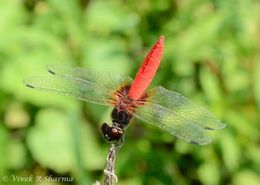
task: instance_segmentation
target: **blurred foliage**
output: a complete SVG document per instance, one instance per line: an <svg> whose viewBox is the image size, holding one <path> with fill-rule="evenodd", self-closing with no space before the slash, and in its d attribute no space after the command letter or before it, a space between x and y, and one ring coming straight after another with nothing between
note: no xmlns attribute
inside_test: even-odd
<svg viewBox="0 0 260 185"><path fill-rule="evenodd" d="M110 108L85 103L66 97L32 91L22 84L23 77L44 73L47 63L58 63L78 65L91 70L112 71L133 77L148 50L161 34L166 35L164 59L152 86L159 85L179 92L196 102L206 107L227 124L225 129L211 133L213 143L204 147L188 144L147 124L140 124L136 118L127 130L126 143L118 155L116 170L120 184L128 185L163 185L176 184L180 185L193 184L213 185L222 184L245 185L245 184L256 185L260 183L260 119L259 115L260 101L260 2L256 0L156 0L128 0L102 1L76 0L72 1L52 0L0 0L0 116L0 184L20 184L11 180L4 182L2 177L16 175L20 177L27 176L61 176L74 177L74 184L90 184L96 180L101 180L102 172L105 162L108 146L102 138L99 129L101 123L110 121ZM60 182L38 182L37 184L67 184ZM29 182L22 182L21 184L34 184Z"/></svg>

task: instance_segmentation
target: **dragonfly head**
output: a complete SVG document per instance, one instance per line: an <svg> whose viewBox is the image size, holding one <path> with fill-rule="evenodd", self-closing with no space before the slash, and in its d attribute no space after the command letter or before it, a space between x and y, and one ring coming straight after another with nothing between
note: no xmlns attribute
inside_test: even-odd
<svg viewBox="0 0 260 185"><path fill-rule="evenodd" d="M110 142L114 142L115 140L115 142L122 141L123 139L124 132L123 129L117 126L110 126L106 123L103 123L101 127L101 129L103 136L105 139L106 140Z"/></svg>

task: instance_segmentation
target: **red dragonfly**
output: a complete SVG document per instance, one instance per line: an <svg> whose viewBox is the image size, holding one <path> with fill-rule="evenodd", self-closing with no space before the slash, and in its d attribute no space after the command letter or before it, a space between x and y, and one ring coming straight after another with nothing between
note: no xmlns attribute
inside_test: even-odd
<svg viewBox="0 0 260 185"><path fill-rule="evenodd" d="M97 72L89 71L79 67L72 68L56 65L48 65L48 71L54 76L46 77L47 76L30 77L24 80L25 85L31 88L42 91L70 96L92 103L113 106L114 108L111 115L112 119L112 124L103 123L101 129L103 135L106 140L112 142L122 142L124 137L124 130L129 123L132 117L135 117L152 124L188 142L203 145L210 143L211 141L205 130L212 130L224 128L225 124L221 123L218 119L205 109L195 104L180 94L166 89L160 86L151 89L145 92L155 75L160 63L163 54L164 40L164 36L161 36L147 55L134 80L129 77L125 77L111 72Z"/></svg>

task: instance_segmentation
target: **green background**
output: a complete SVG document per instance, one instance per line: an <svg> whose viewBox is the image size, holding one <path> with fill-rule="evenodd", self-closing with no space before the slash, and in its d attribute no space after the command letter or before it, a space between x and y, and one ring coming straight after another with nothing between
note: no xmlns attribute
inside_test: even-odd
<svg viewBox="0 0 260 185"><path fill-rule="evenodd" d="M161 34L165 34L165 52L160 68L151 86L161 85L171 90L178 91L193 101L205 107L226 123L226 128L218 131L211 131L212 143L205 146L192 145L154 127L135 119L127 130L125 144L118 154L116 164L116 173L119 179L118 185L167 185L174 184L179 185L198 184L209 185L256 185L260 184L260 118L259 114L260 98L260 2L256 0L119 0L112 1L63 0L0 0L0 184L90 184L101 179L109 145L102 138L99 128L103 122L111 122L110 117L111 108L86 103L66 97L34 91L24 86L22 80L25 76L47 74L46 65L51 63L70 64L95 71L112 71L133 77L149 49ZM52 182L48 181L36 182L18 182L13 180L13 176L26 177L31 176L49 176L56 177L63 176L75 178L73 183ZM8 177L9 181L5 183L3 177Z"/></svg>

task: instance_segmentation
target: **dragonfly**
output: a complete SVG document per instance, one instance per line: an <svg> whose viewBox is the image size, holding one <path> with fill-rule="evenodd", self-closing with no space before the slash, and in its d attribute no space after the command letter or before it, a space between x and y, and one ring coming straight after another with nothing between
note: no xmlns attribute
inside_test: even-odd
<svg viewBox="0 0 260 185"><path fill-rule="evenodd" d="M103 136L108 142L123 143L126 128L134 117L158 127L181 139L194 144L205 145L210 143L211 139L206 130L216 130L224 128L226 126L206 109L194 103L179 93L166 89L161 86L155 87L146 91L154 77L160 64L163 53L164 45L164 34L157 41L148 53L134 80L132 78L115 73L109 72L104 72L90 71L80 67L69 67L61 65L53 64L48 65L48 72L52 75L48 76L32 76L24 79L25 85L30 88L41 91L74 97L80 100L97 104L112 106L113 108L111 115L112 124L102 123L101 130Z"/></svg>

